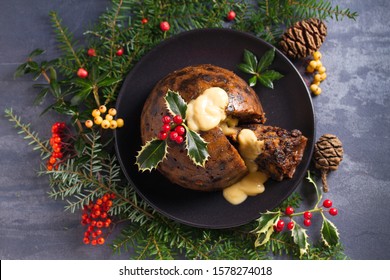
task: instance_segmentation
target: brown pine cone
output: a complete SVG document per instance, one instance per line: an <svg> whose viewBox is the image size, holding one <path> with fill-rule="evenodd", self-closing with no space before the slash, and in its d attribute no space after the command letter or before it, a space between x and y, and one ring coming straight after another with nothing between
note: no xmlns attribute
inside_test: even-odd
<svg viewBox="0 0 390 280"><path fill-rule="evenodd" d="M285 32L282 37L280 44L282 52L291 58L304 58L308 56L318 50L324 41L327 34L327 28L324 22L320 20L315 18L310 19L301 21L296 23Z"/></svg>
<svg viewBox="0 0 390 280"><path fill-rule="evenodd" d="M337 136L330 134L325 134L319 138L319 139L316 143L314 149L314 153L313 157L315 165L317 169L321 170L323 186L323 191L326 192L329 190L327 183L326 176L329 171L333 170L337 170L339 165L343 158L343 150L342 143Z"/></svg>

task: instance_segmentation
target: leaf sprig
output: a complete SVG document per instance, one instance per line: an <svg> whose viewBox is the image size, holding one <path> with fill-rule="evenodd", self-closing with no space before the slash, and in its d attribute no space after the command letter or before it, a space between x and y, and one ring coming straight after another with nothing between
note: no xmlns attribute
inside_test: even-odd
<svg viewBox="0 0 390 280"><path fill-rule="evenodd" d="M187 104L177 91L168 90L165 96L165 103L168 110L173 116L177 115L182 117L183 121L182 125L186 129L185 138L185 145L187 152L187 154L194 164L199 166L204 167L209 155L207 148L207 142L197 132L190 129L185 123L185 119L187 108ZM136 157L136 164L140 171L150 171L156 168L167 157L168 151L168 138L162 140L157 138L153 138L144 144Z"/></svg>
<svg viewBox="0 0 390 280"><path fill-rule="evenodd" d="M242 71L248 74L251 74L252 76L249 80L249 86L253 87L259 82L264 86L272 89L274 88L273 81L281 79L283 76L282 74L274 70L270 70L268 69L272 63L275 57L275 49L273 48L268 51L258 60L255 54L254 54L248 50L244 50L243 62L236 66Z"/></svg>

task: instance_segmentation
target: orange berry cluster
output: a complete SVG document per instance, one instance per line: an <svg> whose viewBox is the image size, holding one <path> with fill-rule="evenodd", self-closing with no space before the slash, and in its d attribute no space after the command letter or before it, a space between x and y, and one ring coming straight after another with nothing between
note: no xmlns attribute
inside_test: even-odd
<svg viewBox="0 0 390 280"><path fill-rule="evenodd" d="M103 236L102 238L103 229L110 227L111 222L112 222L107 213L112 206L113 202L112 200L115 198L115 194L111 193L111 194L107 193L103 197L96 199L95 203L91 202L89 204L84 206L81 223L83 225L88 226L84 234L83 243L85 244L98 245L102 245L106 242Z"/></svg>
<svg viewBox="0 0 390 280"><path fill-rule="evenodd" d="M48 161L47 162L47 169L50 171L54 169L57 170L59 165L59 160L63 158L63 139L64 135L63 132L66 127L65 123L63 122L57 122L52 125L52 136L49 141L51 147L52 147L53 151Z"/></svg>
<svg viewBox="0 0 390 280"><path fill-rule="evenodd" d="M92 117L94 117L94 120L87 120L85 123L86 127L91 128L94 124L99 125L104 129L109 129L107 128L114 129L122 127L123 127L124 123L123 119L121 118L114 119L115 115L116 116L117 112L115 108L110 108L107 112L107 108L105 105L101 105L98 109L94 109L92 112Z"/></svg>
<svg viewBox="0 0 390 280"><path fill-rule="evenodd" d="M313 53L313 59L311 60L306 68L306 72L313 74L313 80L310 86L310 91L315 95L320 95L322 91L320 87L319 86L321 82L325 80L327 76L326 72L326 68L323 65L321 61L322 55L319 51L317 51Z"/></svg>

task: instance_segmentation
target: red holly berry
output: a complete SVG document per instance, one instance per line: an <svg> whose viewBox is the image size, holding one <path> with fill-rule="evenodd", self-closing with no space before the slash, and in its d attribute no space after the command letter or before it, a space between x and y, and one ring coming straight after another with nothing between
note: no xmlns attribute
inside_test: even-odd
<svg viewBox="0 0 390 280"><path fill-rule="evenodd" d="M307 211L305 212L304 213L304 218L307 219L311 219L312 217L312 213Z"/></svg>
<svg viewBox="0 0 390 280"><path fill-rule="evenodd" d="M78 77L83 79L88 77L88 73L86 69L83 68L79 68L77 72L77 75Z"/></svg>
<svg viewBox="0 0 390 280"><path fill-rule="evenodd" d="M287 208L286 206L285 213L285 214L289 216L293 214L294 212L294 208L290 206L288 206Z"/></svg>
<svg viewBox="0 0 390 280"><path fill-rule="evenodd" d="M87 52L88 56L92 57L96 56L96 52L95 49L91 48L90 49L89 48Z"/></svg>
<svg viewBox="0 0 390 280"><path fill-rule="evenodd" d="M295 222L291 221L287 224L287 228L290 230L292 230L294 227L294 223Z"/></svg>
<svg viewBox="0 0 390 280"><path fill-rule="evenodd" d="M176 143L179 144L183 143L184 139L182 136L178 135L175 140Z"/></svg>
<svg viewBox="0 0 390 280"><path fill-rule="evenodd" d="M147 24L148 23L148 19L147 18L143 18L141 21L142 24Z"/></svg>
<svg viewBox="0 0 390 280"><path fill-rule="evenodd" d="M303 222L306 227L312 226L311 225L311 220L309 219L305 219L304 222Z"/></svg>
<svg viewBox="0 0 390 280"><path fill-rule="evenodd" d="M279 230L279 232L282 231L285 225L285 222L282 220L278 220L276 227L278 232Z"/></svg>
<svg viewBox="0 0 390 280"><path fill-rule="evenodd" d="M177 135L181 135L181 136L185 134L186 131L184 127L180 125L179 125L177 126L176 126L174 130L179 134Z"/></svg>
<svg viewBox="0 0 390 280"><path fill-rule="evenodd" d="M160 27L161 31L166 32L170 29L170 25L167 21L163 21L160 23Z"/></svg>
<svg viewBox="0 0 390 280"><path fill-rule="evenodd" d="M122 56L124 52L124 49L123 48L119 48L116 52L117 57L118 56Z"/></svg>
<svg viewBox="0 0 390 280"><path fill-rule="evenodd" d="M160 131L158 135L158 138L161 140L165 140L167 138L168 134L168 133L164 131Z"/></svg>
<svg viewBox="0 0 390 280"><path fill-rule="evenodd" d="M338 210L336 208L332 208L329 210L329 214L333 216L336 216L338 214Z"/></svg>
<svg viewBox="0 0 390 280"><path fill-rule="evenodd" d="M330 208L332 205L333 204L331 200L327 199L323 201L323 206L326 208Z"/></svg>
<svg viewBox="0 0 390 280"><path fill-rule="evenodd" d="M227 20L230 21L234 20L236 16L236 14L232 9L227 15Z"/></svg>
<svg viewBox="0 0 390 280"><path fill-rule="evenodd" d="M170 116L166 115L164 117L163 115L162 122L165 124L169 124L171 121L172 120Z"/></svg>
<svg viewBox="0 0 390 280"><path fill-rule="evenodd" d="M172 141L176 141L176 138L179 136L177 132L173 131L171 131L169 135L169 136Z"/></svg>
<svg viewBox="0 0 390 280"><path fill-rule="evenodd" d="M183 121L182 117L179 115L175 115L173 119L174 123L179 124L181 124Z"/></svg>
<svg viewBox="0 0 390 280"><path fill-rule="evenodd" d="M170 131L171 128L169 124L165 124L161 127L161 131L166 132Z"/></svg>

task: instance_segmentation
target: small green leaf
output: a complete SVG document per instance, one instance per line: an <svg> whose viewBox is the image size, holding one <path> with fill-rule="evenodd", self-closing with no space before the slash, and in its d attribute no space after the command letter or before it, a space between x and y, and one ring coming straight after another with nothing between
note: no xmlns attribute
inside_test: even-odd
<svg viewBox="0 0 390 280"><path fill-rule="evenodd" d="M336 226L323 215L323 221L321 229L321 236L322 240L327 247L328 245L328 247L337 245L339 241L339 234L337 229Z"/></svg>
<svg viewBox="0 0 390 280"><path fill-rule="evenodd" d="M305 229L304 229L297 223L296 222L292 231L292 235L294 243L298 245L300 254L300 259L305 253L306 255L309 248L308 237L308 236Z"/></svg>
<svg viewBox="0 0 390 280"><path fill-rule="evenodd" d="M275 50L273 47L272 49L266 52L261 58L258 64L257 68L257 72L260 73L262 72L269 67L272 63L274 59L275 55Z"/></svg>
<svg viewBox="0 0 390 280"><path fill-rule="evenodd" d="M196 132L191 130L186 126L186 146L188 153L189 158L194 162L194 164L199 166L204 167L209 155L207 148L207 142L205 142L203 138Z"/></svg>
<svg viewBox="0 0 390 280"><path fill-rule="evenodd" d="M238 68L245 73L252 74L256 74L255 68L251 68L249 65L245 64L242 63L242 64L237 65Z"/></svg>
<svg viewBox="0 0 390 280"><path fill-rule="evenodd" d="M45 87L47 88L42 88L42 89L38 95L36 97L34 101L34 105L40 105L43 101L47 94L49 90L49 88Z"/></svg>
<svg viewBox="0 0 390 280"><path fill-rule="evenodd" d="M56 71L53 67L49 67L48 70L49 70L49 74L50 80L55 80L57 79L57 75Z"/></svg>
<svg viewBox="0 0 390 280"><path fill-rule="evenodd" d="M282 74L274 70L267 70L265 71L261 74L262 76L267 78L273 81L276 80L278 80L282 78L283 77L285 77Z"/></svg>
<svg viewBox="0 0 390 280"><path fill-rule="evenodd" d="M30 58L43 54L45 51L41 49L37 49L33 50L29 55L29 59Z"/></svg>
<svg viewBox="0 0 390 280"><path fill-rule="evenodd" d="M16 70L14 74L14 78L17 78L22 76L26 74L28 69L27 63L22 63L24 64L19 65Z"/></svg>
<svg viewBox="0 0 390 280"><path fill-rule="evenodd" d="M255 74L253 77L249 79L249 83L250 87L252 87L256 85L257 83L257 77Z"/></svg>
<svg viewBox="0 0 390 280"><path fill-rule="evenodd" d="M259 78L258 79L261 84L266 87L269 88L273 89L273 84L272 80L268 78L261 75L257 77Z"/></svg>
<svg viewBox="0 0 390 280"><path fill-rule="evenodd" d="M154 138L146 143L138 153L136 157L136 163L140 171L144 171L148 170L150 171L155 168L157 168L158 164L163 161L166 157L167 153L167 141L161 140Z"/></svg>
<svg viewBox="0 0 390 280"><path fill-rule="evenodd" d="M102 80L97 83L98 86L101 87L106 86L110 86L115 84L121 81L123 79L121 78L106 78Z"/></svg>
<svg viewBox="0 0 390 280"><path fill-rule="evenodd" d="M88 97L92 90L93 89L87 88L81 89L78 93L73 96L70 102L71 102L71 105L78 105Z"/></svg>
<svg viewBox="0 0 390 280"><path fill-rule="evenodd" d="M269 241L271 235L274 231L273 227L278 220L279 220L281 213L280 211L276 212L272 212L268 211L266 213L262 214L260 218L256 221L258 221L258 226L254 231L257 235L257 237L255 243L255 247L261 246L265 244Z"/></svg>
<svg viewBox="0 0 390 280"><path fill-rule="evenodd" d="M61 89L57 81L56 80L52 80L51 82L50 80L50 88L54 96L58 98L61 96Z"/></svg>
<svg viewBox="0 0 390 280"><path fill-rule="evenodd" d="M171 90L168 90L166 96L165 94L165 99L167 108L173 116L174 115L179 115L184 119L186 115L187 107L185 100L181 97L179 93Z"/></svg>
<svg viewBox="0 0 390 280"><path fill-rule="evenodd" d="M256 72L257 62L258 64L257 58L253 53L245 49L244 52L244 57L243 59L246 65L248 65L253 72Z"/></svg>

